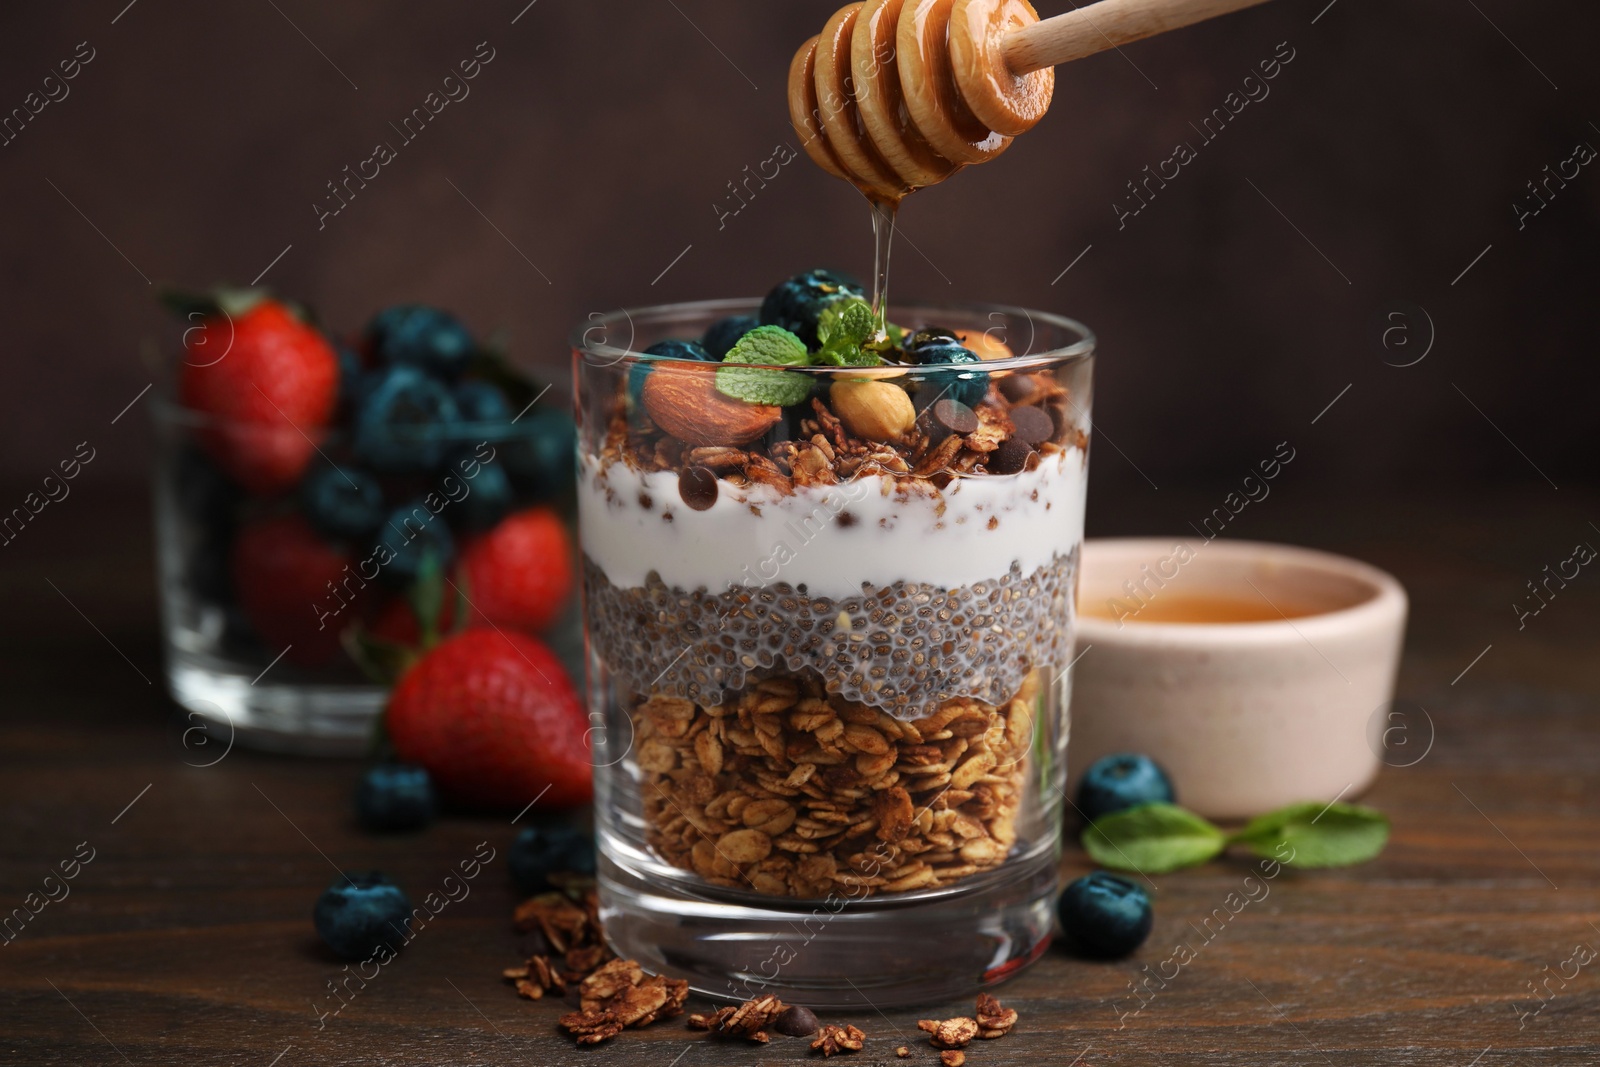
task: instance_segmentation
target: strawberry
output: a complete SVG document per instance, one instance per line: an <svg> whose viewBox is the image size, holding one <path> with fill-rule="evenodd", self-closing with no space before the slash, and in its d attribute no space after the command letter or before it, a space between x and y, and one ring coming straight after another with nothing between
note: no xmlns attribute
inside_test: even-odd
<svg viewBox="0 0 1600 1067"><path fill-rule="evenodd" d="M540 640L519 634L477 628L454 636L429 651L404 674L392 692L386 716L387 733L399 760L424 765L442 790L470 804L516 810L538 798L542 806L563 807L590 802L592 791L586 717L577 695L558 658Z"/></svg>
<svg viewBox="0 0 1600 1067"><path fill-rule="evenodd" d="M370 627L371 636L392 644L414 648L422 642L422 629L415 609L405 596L397 595L389 598L377 612ZM456 608L454 595L447 591L442 600L436 625L439 633L448 635L455 627Z"/></svg>
<svg viewBox="0 0 1600 1067"><path fill-rule="evenodd" d="M274 651L289 646L286 660L305 666L325 665L338 657L341 651L340 633L353 616L342 608L344 602L331 591L346 588L340 583L354 572L346 569L352 560L323 541L300 516L292 515L259 520L242 529L234 545L231 566L234 584L243 613L262 641Z"/></svg>
<svg viewBox="0 0 1600 1067"><path fill-rule="evenodd" d="M461 573L475 610L475 622L480 618L498 626L537 631L547 627L560 616L573 588L573 553L566 527L556 513L544 508L530 508L511 514L483 535L468 542L462 552Z"/></svg>
<svg viewBox="0 0 1600 1067"><path fill-rule="evenodd" d="M300 321L282 304L266 298L239 315L211 314L185 333L186 356L181 371L178 395L183 406L210 417L198 434L206 450L235 481L256 494L278 492L296 483L315 454L316 441L334 409L339 394L339 361L332 347L317 331Z"/></svg>

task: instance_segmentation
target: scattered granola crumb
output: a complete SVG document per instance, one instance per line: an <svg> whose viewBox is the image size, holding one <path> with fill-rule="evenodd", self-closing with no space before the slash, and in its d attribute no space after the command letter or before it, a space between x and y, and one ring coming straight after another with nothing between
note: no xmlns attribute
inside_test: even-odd
<svg viewBox="0 0 1600 1067"><path fill-rule="evenodd" d="M787 1013L789 1007L776 997L768 994L755 997L741 1005L724 1007L709 1014L692 1014L687 1020L690 1028L710 1031L718 1037L741 1037L757 1043L766 1043L771 1039L765 1030Z"/></svg>
<svg viewBox="0 0 1600 1067"><path fill-rule="evenodd" d="M943 1067L963 1067L965 1060L965 1055L962 1051L956 1050L944 1050L940 1056L940 1061Z"/></svg>
<svg viewBox="0 0 1600 1067"><path fill-rule="evenodd" d="M937 1020L919 1020L918 1028L930 1034L930 1042L936 1047L944 1049L956 1049L964 1047L978 1034L979 1026L973 1019L965 1017L957 1017L941 1021Z"/></svg>
<svg viewBox="0 0 1600 1067"><path fill-rule="evenodd" d="M518 995L531 1000L541 999L547 992L559 995L566 993L567 984L561 972L557 971L548 958L542 955L534 955L529 958L524 966L516 968L508 968L502 971L503 977L512 982Z"/></svg>
<svg viewBox="0 0 1600 1067"><path fill-rule="evenodd" d="M618 959L608 963L584 980L579 988L580 1010L563 1015L558 1022L574 1036L578 1044L597 1044L614 1036L625 1028L642 1028L656 1021L680 1013L688 995L688 982L657 976L646 976L636 961Z"/></svg>
<svg viewBox="0 0 1600 1067"><path fill-rule="evenodd" d="M1018 1020L1018 1013L1013 1009L1005 1008L998 999L986 993L979 993L976 1003L976 1021L979 1028L978 1037L984 1039L995 1039L1008 1033Z"/></svg>
<svg viewBox="0 0 1600 1067"><path fill-rule="evenodd" d="M859 1051L863 1046L866 1035L858 1028L852 1025L837 1025L829 1024L823 1026L818 1036L811 1044L812 1050L820 1050L825 1058L837 1053Z"/></svg>
<svg viewBox="0 0 1600 1067"><path fill-rule="evenodd" d="M899 1058L907 1058L912 1054L907 1046L898 1046L895 1051L895 1055Z"/></svg>

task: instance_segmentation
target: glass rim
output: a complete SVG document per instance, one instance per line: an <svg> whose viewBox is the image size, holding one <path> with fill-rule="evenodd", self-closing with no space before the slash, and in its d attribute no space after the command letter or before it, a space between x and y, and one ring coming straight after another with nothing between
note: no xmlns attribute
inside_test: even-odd
<svg viewBox="0 0 1600 1067"><path fill-rule="evenodd" d="M1094 355L1097 339L1093 331L1077 319L1015 305L970 301L907 302L899 305L891 302L890 309L965 312L978 315L999 314L1027 319L1031 323L1041 322L1077 335L1078 341L1040 353L1032 352L1033 337L1021 355L969 365L910 365L888 364L872 368L828 366L782 366L762 364L743 364L823 377L862 377L864 372L879 378L887 371L902 371L907 374L943 374L958 366L963 371L1003 372L1030 371L1085 361ZM762 301L758 298L728 298L660 304L591 313L587 322L573 327L568 340L576 357L595 357L590 364L599 367L670 364L701 368L721 365L634 352L634 319L660 318L669 314L698 313L720 317L757 311ZM610 327L626 322L630 330L629 348L588 340L596 329L609 336Z"/></svg>

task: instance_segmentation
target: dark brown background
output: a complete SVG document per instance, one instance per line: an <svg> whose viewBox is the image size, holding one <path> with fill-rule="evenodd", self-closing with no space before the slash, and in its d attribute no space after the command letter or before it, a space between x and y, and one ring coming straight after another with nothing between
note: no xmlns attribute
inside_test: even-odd
<svg viewBox="0 0 1600 1067"><path fill-rule="evenodd" d="M527 0L449 3L139 0L112 24L127 0L10 5L0 20L0 108L11 109L85 39L98 55L14 143L0 148L7 415L0 423L0 480L32 483L82 439L105 448L88 481L141 479L148 441L144 414L107 424L151 378L138 343L169 330L146 282L247 282L292 244L265 280L348 330L386 302L419 298L457 309L479 330L508 329L518 358L560 368L566 331L591 311L656 301L759 293L779 277L820 263L870 271L868 212L857 194L800 158L719 232L716 208L731 182L789 141L783 78L794 45L820 28L834 0L753 4L719 0L539 0L511 25ZM1304 457L1293 473L1305 492L1343 482L1402 484L1585 477L1594 474L1596 236L1600 181L1587 169L1518 233L1512 200L1582 139L1600 147L1593 5L1438 0L1400 5L1350 0L1283 0L1062 69L1051 114L1004 157L908 202L893 282L898 295L1007 301L1077 315L1101 335L1095 516L1107 520L1119 494L1180 481L1229 484L1286 438ZM479 79L320 233L312 206L342 169L368 154L482 40L497 52ZM1296 57L1254 102L1120 233L1112 205L1146 164L1154 165L1284 40ZM1390 368L1422 351L1426 323L1412 322L1413 347L1384 354L1374 321L1396 299L1425 307L1438 341L1420 365ZM1311 421L1348 383L1353 387L1313 428ZM693 247L657 285L651 281L688 245ZM1494 246L1454 287L1451 281L1489 244Z"/></svg>

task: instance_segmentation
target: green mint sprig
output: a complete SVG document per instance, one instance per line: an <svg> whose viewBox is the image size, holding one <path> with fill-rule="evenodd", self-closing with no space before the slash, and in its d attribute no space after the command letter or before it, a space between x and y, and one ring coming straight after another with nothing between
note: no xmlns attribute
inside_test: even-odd
<svg viewBox="0 0 1600 1067"><path fill-rule="evenodd" d="M1376 857L1386 845L1390 829L1389 818L1372 808L1340 803L1326 805L1316 801L1293 804L1255 818L1234 834L1225 833L1206 819L1168 802L1146 804L1098 818L1081 833L1082 846L1098 864L1109 868L1159 874L1207 862L1234 845L1242 845L1259 856L1304 869L1356 865Z"/></svg>
<svg viewBox="0 0 1600 1067"><path fill-rule="evenodd" d="M821 347L816 359L820 363L837 366L854 367L877 366L883 362L878 350L880 340L887 340L887 333L881 321L866 302L857 297L836 302L824 308L819 318L818 335Z"/></svg>
<svg viewBox="0 0 1600 1067"><path fill-rule="evenodd" d="M819 351L811 352L796 335L776 325L759 326L743 335L728 352L716 376L716 388L725 395L751 403L784 406L803 403L809 394L812 382L806 376L768 369L775 366L810 366L869 367L883 364L881 353L895 347L903 331L883 321L865 300L850 298L833 302L821 311L818 324ZM739 364L759 364L765 366L740 368Z"/></svg>

